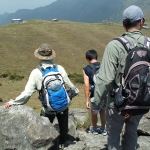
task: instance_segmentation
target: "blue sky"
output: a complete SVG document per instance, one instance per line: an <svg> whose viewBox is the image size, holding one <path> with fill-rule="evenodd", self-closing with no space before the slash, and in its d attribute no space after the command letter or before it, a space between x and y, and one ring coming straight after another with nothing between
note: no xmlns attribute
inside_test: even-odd
<svg viewBox="0 0 150 150"><path fill-rule="evenodd" d="M57 0L0 0L0 14L4 14L5 12L12 13L13 13L20 9L35 9L35 8L48 5Z"/></svg>

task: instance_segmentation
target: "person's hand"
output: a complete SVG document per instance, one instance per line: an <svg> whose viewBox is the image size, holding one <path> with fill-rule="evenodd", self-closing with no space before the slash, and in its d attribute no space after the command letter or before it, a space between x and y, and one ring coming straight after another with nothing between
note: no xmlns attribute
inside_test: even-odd
<svg viewBox="0 0 150 150"><path fill-rule="evenodd" d="M86 101L86 108L89 109L90 109L90 106L89 101Z"/></svg>
<svg viewBox="0 0 150 150"><path fill-rule="evenodd" d="M145 115L144 113L144 117L148 119L149 119L148 114L147 112Z"/></svg>
<svg viewBox="0 0 150 150"><path fill-rule="evenodd" d="M6 103L4 106L5 109L7 109L12 106L12 104Z"/></svg>

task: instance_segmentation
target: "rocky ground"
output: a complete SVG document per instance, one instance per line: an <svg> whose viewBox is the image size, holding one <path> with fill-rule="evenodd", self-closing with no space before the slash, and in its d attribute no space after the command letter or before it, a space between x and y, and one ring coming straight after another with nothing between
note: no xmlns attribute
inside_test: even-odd
<svg viewBox="0 0 150 150"><path fill-rule="evenodd" d="M21 150L57 150L58 143L58 139L59 131L57 118L52 125L46 117L42 117L35 113L34 110L29 107L19 105L21 106L13 106L7 110L0 106L0 150L16 150L14 149ZM81 130L77 129L77 125L83 125L88 116L88 111L85 109L70 109L69 118L69 127L68 140L65 146L65 150L107 150L107 137L100 134L96 135L89 133L85 130ZM137 146L137 150L150 150L150 114L147 114L147 118L143 117L139 125L138 132L137 132L139 136Z"/></svg>

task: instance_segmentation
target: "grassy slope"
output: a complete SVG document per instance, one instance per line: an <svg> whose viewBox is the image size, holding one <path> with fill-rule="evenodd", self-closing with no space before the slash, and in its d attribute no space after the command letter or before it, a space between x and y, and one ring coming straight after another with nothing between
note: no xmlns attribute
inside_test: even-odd
<svg viewBox="0 0 150 150"><path fill-rule="evenodd" d="M12 81L7 78L0 78L0 82L3 86L0 86L0 96L4 102L0 104L1 106L11 98L13 99L17 96L22 92L30 74L31 70L35 68L38 64L38 60L33 55L35 49L37 49L41 44L46 42L50 44L56 52L57 56L54 60L54 63L61 64L65 68L68 73L75 73L82 74L82 69L87 63L85 59L85 52L89 49L97 49L99 56L99 61L101 61L104 49L106 45L109 41L115 37L120 36L124 31L122 25L116 24L104 24L96 23L98 24L79 23L64 21L53 22L40 20L34 20L19 24L10 24L0 27L0 61L1 59L0 68L0 75L4 73L9 72L12 74L16 74L26 76L22 81ZM83 85L76 85L80 90L80 95L75 98L72 103L71 107L85 107L85 103L83 89ZM36 112L40 112L41 105L38 99L38 92L32 96L30 100L26 105L30 106L35 109ZM150 37L150 30L143 30L143 33Z"/></svg>

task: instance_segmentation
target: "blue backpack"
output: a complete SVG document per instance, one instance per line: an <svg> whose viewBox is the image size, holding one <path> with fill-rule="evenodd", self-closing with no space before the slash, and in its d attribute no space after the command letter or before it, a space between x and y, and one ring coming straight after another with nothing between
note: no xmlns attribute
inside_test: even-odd
<svg viewBox="0 0 150 150"><path fill-rule="evenodd" d="M53 64L53 67L48 67L45 69L41 66L38 67L41 72L42 72L42 76L43 80L42 81L42 85L41 89L39 93L39 97L42 103L43 107L47 109L48 111L53 112L60 112L66 109L70 103L71 100L70 99L65 88L65 84L63 80L63 78L59 71L58 72L57 65L55 64Z"/></svg>

